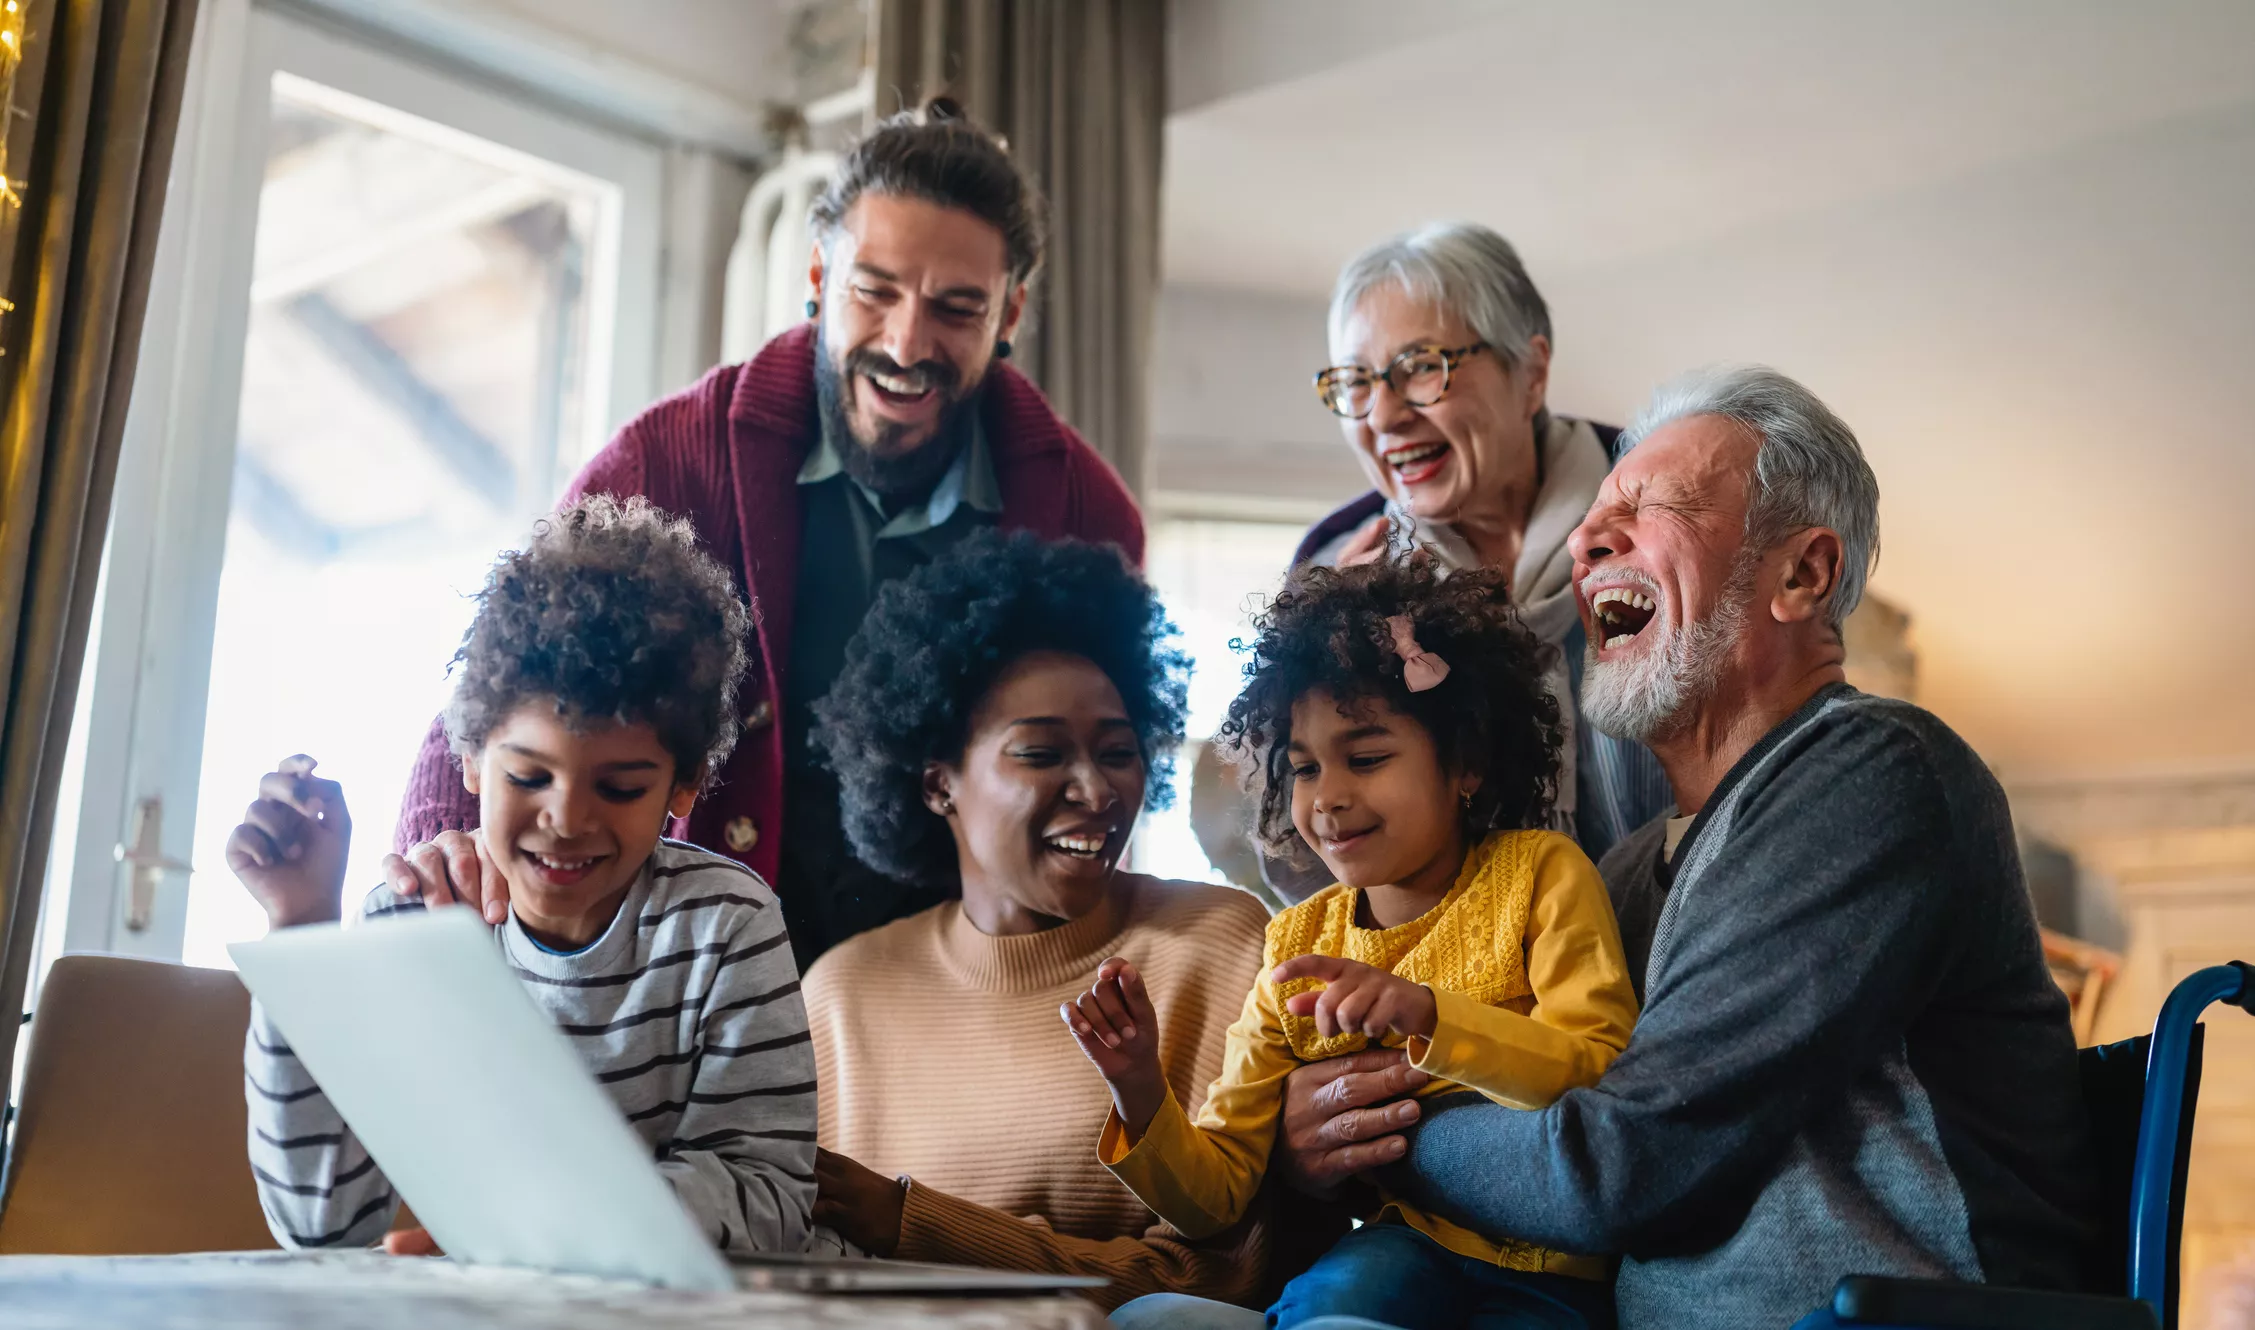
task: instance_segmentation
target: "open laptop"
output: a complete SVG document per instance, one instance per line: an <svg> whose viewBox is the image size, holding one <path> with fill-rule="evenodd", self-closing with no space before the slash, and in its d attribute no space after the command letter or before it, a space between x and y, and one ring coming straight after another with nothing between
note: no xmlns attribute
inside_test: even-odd
<svg viewBox="0 0 2255 1330"><path fill-rule="evenodd" d="M851 1292L1033 1292L1102 1286L1102 1279L872 1260L776 1254L734 1266L721 1256L678 1203L638 1134L505 965L488 926L467 909L448 908L337 927L292 928L228 948L248 989L263 1003L295 1052L437 1243L456 1260L628 1279L677 1289L720 1290L745 1287Z"/></svg>

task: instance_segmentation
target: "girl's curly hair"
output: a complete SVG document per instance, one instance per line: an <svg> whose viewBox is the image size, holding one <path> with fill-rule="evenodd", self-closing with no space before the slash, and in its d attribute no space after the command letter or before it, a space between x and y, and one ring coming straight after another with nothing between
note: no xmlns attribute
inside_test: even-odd
<svg viewBox="0 0 2255 1330"><path fill-rule="evenodd" d="M883 586L850 645L843 671L815 709L818 725L811 741L840 778L842 823L855 854L873 868L902 881L945 888L959 883L956 847L948 825L925 805L923 778L927 763L961 761L971 713L1008 662L1034 651L1076 654L1094 663L1118 689L1147 764L1147 806L1164 808L1170 800L1173 752L1182 739L1187 707L1187 657L1170 644L1175 632L1155 593L1112 547L1070 540L1046 544L1030 534L980 531L908 576Z"/></svg>
<svg viewBox="0 0 2255 1330"><path fill-rule="evenodd" d="M478 596L479 610L453 660L459 671L444 718L451 747L467 759L506 717L530 701L550 702L568 723L648 724L676 763L675 782L713 781L737 737L736 692L748 665L750 615L726 569L697 547L692 525L653 506L645 499L593 494L538 522L526 547L500 556Z"/></svg>
<svg viewBox="0 0 2255 1330"><path fill-rule="evenodd" d="M1562 734L1559 709L1545 682L1546 648L1522 625L1497 570L1443 572L1427 555L1412 555L1349 568L1307 567L1296 570L1257 618L1244 689L1232 703L1217 733L1221 750L1245 768L1260 797L1254 830L1272 850L1296 856L1298 844L1292 818L1291 714L1294 703L1312 690L1324 690L1344 703L1378 700L1431 732L1444 770L1477 774L1481 783L1464 814L1467 836L1542 825L1555 797ZM1445 661L1450 671L1440 684L1421 692L1409 692L1387 619L1409 615L1419 647Z"/></svg>

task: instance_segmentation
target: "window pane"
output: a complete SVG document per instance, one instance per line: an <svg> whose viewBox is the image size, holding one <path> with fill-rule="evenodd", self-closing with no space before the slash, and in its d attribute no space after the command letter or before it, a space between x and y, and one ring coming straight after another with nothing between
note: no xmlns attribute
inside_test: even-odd
<svg viewBox="0 0 2255 1330"><path fill-rule="evenodd" d="M518 542L580 461L592 383L603 383L608 367L590 363L582 275L604 244L605 189L439 127L357 108L353 100L284 75L274 81L271 138L260 205L234 482L211 665L184 959L225 966L225 944L261 934L264 918L224 865L224 841L277 759L304 750L347 789L356 826L345 897L349 908L376 880L415 750L446 695L445 667L472 615L470 601L496 551Z"/></svg>
<svg viewBox="0 0 2255 1330"><path fill-rule="evenodd" d="M1219 882L1224 880L1201 848L1191 818L1192 755L1198 742L1212 735L1242 684L1245 657L1231 648L1231 640L1250 636L1250 619L1280 583L1303 531L1301 526L1267 522L1173 520L1153 525L1147 556L1147 573L1183 636L1183 645L1193 659L1188 730L1192 743L1178 769L1176 806L1146 815L1132 856L1137 870L1168 877Z"/></svg>

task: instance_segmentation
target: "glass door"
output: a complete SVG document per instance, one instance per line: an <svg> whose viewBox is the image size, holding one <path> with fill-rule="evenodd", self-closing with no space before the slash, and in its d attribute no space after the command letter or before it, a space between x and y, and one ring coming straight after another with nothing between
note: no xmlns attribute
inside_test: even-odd
<svg viewBox="0 0 2255 1330"><path fill-rule="evenodd" d="M134 952L225 966L225 945L263 932L263 917L224 867L224 840L276 759L304 750L345 785L356 822L347 897L374 885L414 754L446 695L446 671L488 564L551 505L573 472L653 390L660 150L262 11L238 8L240 73L230 79L223 54L202 69L205 123L165 226L184 231L169 256L171 338L143 357L121 481L81 760L82 800L53 947Z"/></svg>

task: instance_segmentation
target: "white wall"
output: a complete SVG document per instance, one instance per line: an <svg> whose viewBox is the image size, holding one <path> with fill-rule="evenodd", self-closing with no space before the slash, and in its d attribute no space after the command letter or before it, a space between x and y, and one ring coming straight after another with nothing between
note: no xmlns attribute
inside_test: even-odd
<svg viewBox="0 0 2255 1330"><path fill-rule="evenodd" d="M1261 23L1284 23L1269 0L1218 0L1176 51L1182 96L1212 99L1176 116L1169 149L1194 140L1198 153L1170 162L1169 214L1196 213L1196 227L1173 227L1158 354L1159 482L1187 443L1233 437L1310 463L1280 484L1352 494L1358 478L1274 449L1328 437L1304 385L1321 358L1320 304L1330 272L1362 244L1419 217L1470 216L1514 235L1551 304L1557 329L1552 405L1571 413L1626 422L1659 378L1714 360L1766 360L1808 382L1858 429L1882 483L1884 552L1874 586L1913 616L1925 700L2015 781L2255 768L2254 618L2238 585L2255 565L2255 430L2241 388L2255 373L2255 96L2219 51L2246 11L2177 6L2150 23L2086 3L2052 26L2030 7L1981 8L1956 32L1946 10L1916 5L1869 59L1821 14L1739 0L1737 34L1769 42L1710 100L1688 74L1665 88L1621 87L1597 109L1545 101L1534 118L1497 115L1545 135L1679 120L1703 126L1696 153L1662 170L1650 154L1586 160L1576 173L1521 174L1548 157L1511 135L1355 137L1485 92L1417 83L1418 69L1509 42L1492 23L1464 41L1355 48L1383 7L1325 1L1266 52L1248 34ZM1937 147L1929 83L1985 152L1954 155ZM1336 178L1300 168L1262 192L1228 183L1284 161L1342 163ZM1709 165L1763 197L1717 223ZM1923 41L1896 129L1876 91ZM1264 381L1214 392L1204 362L1233 353ZM1837 141L1843 157L1803 192L1810 143ZM2044 143L2025 100L2055 107L2074 132ZM2002 82L1976 76L2018 33L2023 60ZM1338 214L1381 206L1394 221L1346 234ZM1820 89L1836 74L1860 99L1828 110ZM1210 284L1233 273L1273 294L1227 293ZM2134 36L2117 80L2089 76ZM1520 37L1579 20L1533 16ZM1317 243L1309 263L1263 264ZM1446 4L1410 13L1429 31ZM1868 164L1862 194L1839 187ZM1627 227L1636 243L1592 242Z"/></svg>
<svg viewBox="0 0 2255 1330"><path fill-rule="evenodd" d="M1317 401L1310 385L1313 373L1326 363L1323 299L1199 287L1170 286L1162 290L1155 317L1152 379L1153 493L1249 496L1298 503L1301 510L1318 511L1367 488L1332 416Z"/></svg>
<svg viewBox="0 0 2255 1330"><path fill-rule="evenodd" d="M1495 0L1391 0L1377 5L1364 0L1174 0L1169 9L1169 111L1180 113L1254 89L1306 76L1356 58L1439 36L1495 15Z"/></svg>
<svg viewBox="0 0 2255 1330"><path fill-rule="evenodd" d="M1882 483L1885 551L1874 585L1915 615L1924 700L2015 777L2255 763L2255 694L2244 686L2255 630L2241 585L2255 562L2255 435L2243 390L2255 367L2255 107L2165 125L1879 202L1805 216L1651 261L1543 277L1561 332L1553 396L1622 417L1656 379L1692 364L1724 358L1768 360L1809 383L1858 429Z"/></svg>

